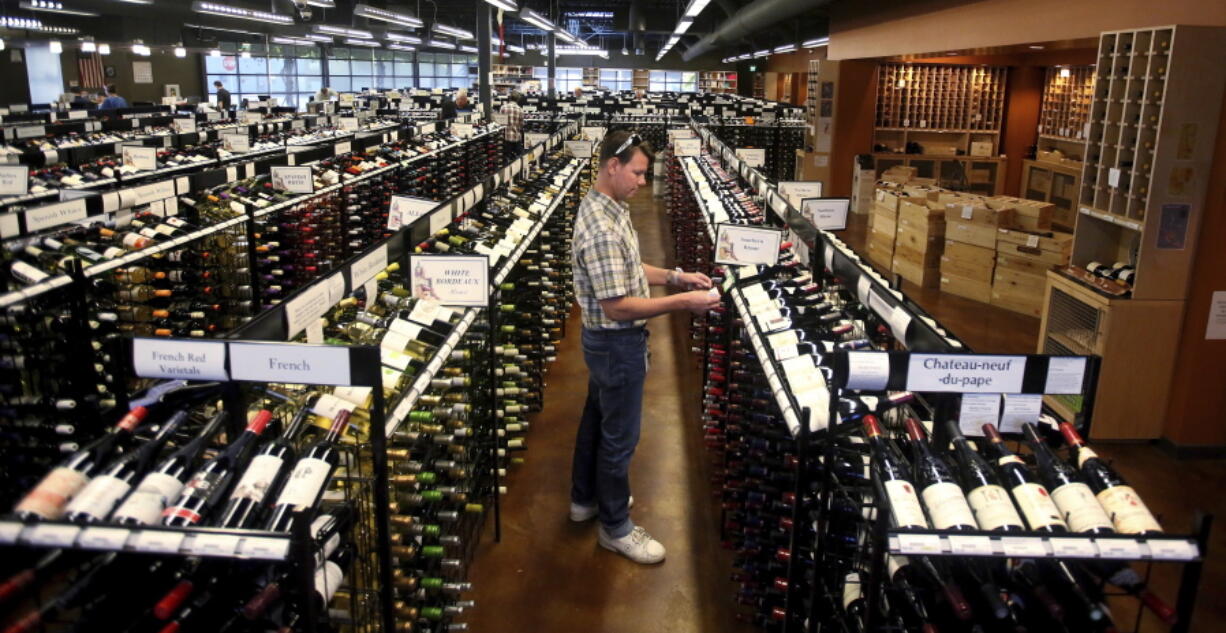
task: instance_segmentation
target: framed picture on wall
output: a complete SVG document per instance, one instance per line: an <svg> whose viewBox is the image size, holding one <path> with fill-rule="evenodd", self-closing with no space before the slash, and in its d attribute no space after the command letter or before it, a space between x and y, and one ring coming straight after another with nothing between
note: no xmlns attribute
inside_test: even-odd
<svg viewBox="0 0 1226 633"><path fill-rule="evenodd" d="M164 84L164 97L172 97L177 98L181 96L180 88L178 84Z"/></svg>
<svg viewBox="0 0 1226 633"><path fill-rule="evenodd" d="M104 73L107 78L114 78L116 75L116 70L115 66L111 65L104 66Z"/></svg>

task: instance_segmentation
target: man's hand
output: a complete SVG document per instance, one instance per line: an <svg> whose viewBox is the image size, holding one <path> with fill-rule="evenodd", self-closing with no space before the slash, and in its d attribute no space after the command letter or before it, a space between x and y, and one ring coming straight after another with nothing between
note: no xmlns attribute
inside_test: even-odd
<svg viewBox="0 0 1226 633"><path fill-rule="evenodd" d="M700 272L689 272L687 273L680 273L676 275L676 283L677 287L689 290L708 289L713 286L711 279L706 275Z"/></svg>
<svg viewBox="0 0 1226 633"><path fill-rule="evenodd" d="M695 290L677 295L682 301L685 309L697 315L704 315L709 311L719 306L721 302L720 293L707 290ZM709 278L706 283L710 284Z"/></svg>

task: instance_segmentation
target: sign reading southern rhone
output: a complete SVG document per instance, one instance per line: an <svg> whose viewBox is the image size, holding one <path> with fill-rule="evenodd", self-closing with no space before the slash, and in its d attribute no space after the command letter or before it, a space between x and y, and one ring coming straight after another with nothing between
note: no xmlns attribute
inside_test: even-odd
<svg viewBox="0 0 1226 633"><path fill-rule="evenodd" d="M432 301L445 306L488 306L490 289L489 278L489 260L487 256L436 255L410 255L410 280L412 297Z"/></svg>
<svg viewBox="0 0 1226 633"><path fill-rule="evenodd" d="M1024 356L971 355L961 354L911 354L908 367L907 390L926 392L1000 393L1021 393L1026 360Z"/></svg>
<svg viewBox="0 0 1226 633"><path fill-rule="evenodd" d="M802 214L813 223L816 228L828 231L840 231L846 229L850 201L849 198L819 198L804 198L801 203L800 208Z"/></svg>
<svg viewBox="0 0 1226 633"><path fill-rule="evenodd" d="M314 186L311 167L272 166L271 171L271 183L274 189L295 193L313 193Z"/></svg>
<svg viewBox="0 0 1226 633"><path fill-rule="evenodd" d="M783 233L776 229L721 223L717 228L715 252L715 262L720 264L739 265L749 265L758 264L773 265L777 262Z"/></svg>

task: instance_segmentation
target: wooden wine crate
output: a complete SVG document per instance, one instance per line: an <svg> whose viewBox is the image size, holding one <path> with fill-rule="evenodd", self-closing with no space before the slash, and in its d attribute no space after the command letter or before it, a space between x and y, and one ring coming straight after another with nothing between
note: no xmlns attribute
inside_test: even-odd
<svg viewBox="0 0 1226 633"><path fill-rule="evenodd" d="M998 229L1011 227L1013 220L1014 211L1011 207L998 209L987 206L987 199L980 204L962 203L950 203L945 205L946 239L995 250Z"/></svg>
<svg viewBox="0 0 1226 633"><path fill-rule="evenodd" d="M943 276L953 276L970 281L979 282L985 284L990 288L998 254L995 250L956 241L951 238L947 238L940 260L941 271Z"/></svg>
<svg viewBox="0 0 1226 633"><path fill-rule="evenodd" d="M935 288L939 286L940 271L938 266L928 266L914 260L913 253L904 247L896 247L892 263L892 270L906 280L926 288Z"/></svg>
<svg viewBox="0 0 1226 633"><path fill-rule="evenodd" d="M984 303L991 303L992 299L993 284L991 280L973 279L947 273L942 267L940 278L940 291Z"/></svg>
<svg viewBox="0 0 1226 633"><path fill-rule="evenodd" d="M993 279L991 304L1008 310L1037 317L1042 315L1047 280L1045 274L1035 274L1027 268L1016 268L1007 264L1003 264L998 260Z"/></svg>
<svg viewBox="0 0 1226 633"><path fill-rule="evenodd" d="M867 243L867 255L870 261L883 270L888 271L892 269L892 263L894 247L893 241L883 241L870 239Z"/></svg>
<svg viewBox="0 0 1226 633"><path fill-rule="evenodd" d="M1048 234L1039 234L1013 229L1002 229L998 230L997 238L998 248L1000 244L1008 244L1016 247L1016 252L1038 256L1044 253L1060 253L1066 257L1071 252L1072 240L1072 234L1060 232L1055 232Z"/></svg>
<svg viewBox="0 0 1226 633"><path fill-rule="evenodd" d="M1007 196L995 196L987 200L988 205L996 208L1013 210L1011 221L1013 227L1028 231L1042 232L1051 230L1053 217L1056 209L1055 205L1050 203Z"/></svg>
<svg viewBox="0 0 1226 633"><path fill-rule="evenodd" d="M897 216L886 213L879 213L875 212L870 215L869 221L870 230L890 235L890 242L893 243L895 235L897 231Z"/></svg>

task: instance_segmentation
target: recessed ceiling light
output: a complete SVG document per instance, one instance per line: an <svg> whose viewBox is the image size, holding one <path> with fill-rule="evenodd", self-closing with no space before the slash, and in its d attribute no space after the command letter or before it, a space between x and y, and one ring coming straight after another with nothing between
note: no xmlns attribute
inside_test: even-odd
<svg viewBox="0 0 1226 633"><path fill-rule="evenodd" d="M1043 45L1030 45L1029 48L1032 49L1037 50L1041 50L1045 48Z"/></svg>

